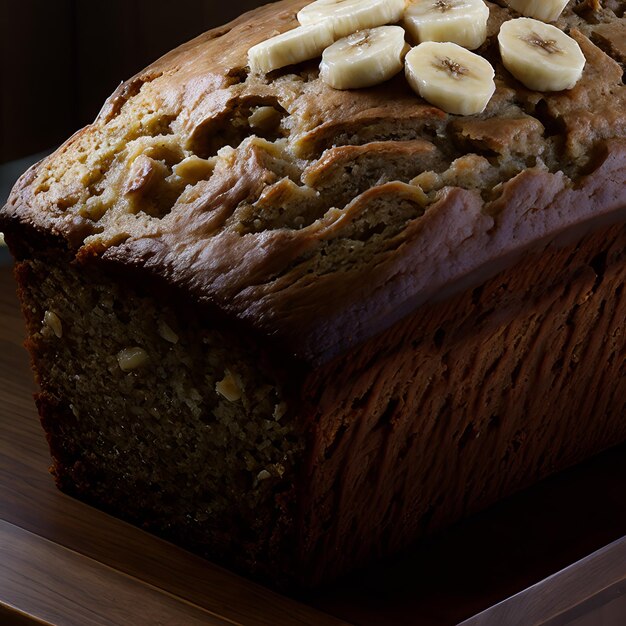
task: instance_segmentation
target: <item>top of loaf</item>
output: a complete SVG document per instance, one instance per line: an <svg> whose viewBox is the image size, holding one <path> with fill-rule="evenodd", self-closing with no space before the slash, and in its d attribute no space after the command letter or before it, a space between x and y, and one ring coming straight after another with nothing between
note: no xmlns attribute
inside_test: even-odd
<svg viewBox="0 0 626 626"><path fill-rule="evenodd" d="M441 296L470 276L497 271L500 261L581 223L601 221L626 206L626 90L623 79L626 56L626 2L618 0L570 2L557 23L579 43L587 61L583 76L572 91L546 94L525 89L501 65L496 38L500 23L514 15L504 2L491 3L487 42L477 51L495 66L497 91L483 114L467 117L448 115L417 97L401 75L379 87L337 92L318 79L318 60L259 76L247 72L247 50L254 44L296 26L296 14L307 0L284 0L253 11L174 50L115 90L96 120L21 178L0 215L0 228L8 232L32 228L64 238L80 260L97 257L155 275L283 343L295 356L319 364L395 322L427 299Z"/></svg>

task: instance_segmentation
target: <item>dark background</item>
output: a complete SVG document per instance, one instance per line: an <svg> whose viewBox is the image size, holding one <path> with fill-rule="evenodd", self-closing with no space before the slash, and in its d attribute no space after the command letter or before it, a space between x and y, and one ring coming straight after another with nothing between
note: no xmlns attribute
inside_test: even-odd
<svg viewBox="0 0 626 626"><path fill-rule="evenodd" d="M243 12L265 3L270 0L109 0L105 3L88 0L0 0L0 164L55 147L75 131L94 119L106 98L122 80L130 77L154 60L174 47L211 28L225 23Z"/></svg>

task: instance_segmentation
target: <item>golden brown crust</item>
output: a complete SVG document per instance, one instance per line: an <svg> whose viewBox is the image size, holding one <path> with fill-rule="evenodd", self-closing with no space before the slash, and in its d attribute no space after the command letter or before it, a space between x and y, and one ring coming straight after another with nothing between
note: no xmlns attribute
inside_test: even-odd
<svg viewBox="0 0 626 626"><path fill-rule="evenodd" d="M501 67L494 36L509 11L491 2L490 38L480 51L496 66L497 92L483 115L465 118L448 115L415 96L401 76L380 87L348 92L334 91L319 80L315 61L262 77L246 74L246 52L251 45L295 25L295 13L306 1L286 0L267 6L181 46L120 87L108 101L95 123L70 139L57 153L24 175L0 216L2 227L11 232L24 223L67 239L80 259L94 256L156 275L268 335L282 340L290 351L316 364L381 330L426 300L462 283L468 275L494 273L530 246L585 222L591 229L626 205L626 88L623 83L624 3L608 2L600 12L568 6L558 24L579 42L588 62L581 82L569 93L543 94L524 89ZM207 177L191 183L179 175L181 162L199 158ZM259 107L272 108L263 125L252 121Z"/></svg>
<svg viewBox="0 0 626 626"><path fill-rule="evenodd" d="M395 141L373 142L363 145L351 145L334 147L325 151L322 157L305 169L302 175L303 182L312 187L320 187L336 178L338 171L350 166L362 159L374 160L381 159L385 160L392 159L407 160L420 163L422 159L434 156L437 148L430 142L419 139L410 141Z"/></svg>

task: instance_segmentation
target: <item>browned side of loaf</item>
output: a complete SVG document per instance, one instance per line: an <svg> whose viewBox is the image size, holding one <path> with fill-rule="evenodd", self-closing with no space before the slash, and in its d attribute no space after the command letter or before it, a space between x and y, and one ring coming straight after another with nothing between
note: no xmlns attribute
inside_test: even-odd
<svg viewBox="0 0 626 626"><path fill-rule="evenodd" d="M301 508L301 557L306 574L316 583L371 560L372 556L391 555L421 536L626 439L626 335L622 326L626 317L626 227L618 224L566 247L549 246L543 253L530 255L513 269L444 303L430 305L353 353L311 376L306 394L314 408L315 444L308 466L310 491Z"/></svg>

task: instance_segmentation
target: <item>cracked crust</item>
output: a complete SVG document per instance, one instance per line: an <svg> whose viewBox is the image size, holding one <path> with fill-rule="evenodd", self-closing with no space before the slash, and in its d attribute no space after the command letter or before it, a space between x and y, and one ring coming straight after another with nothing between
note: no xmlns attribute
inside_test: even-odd
<svg viewBox="0 0 626 626"><path fill-rule="evenodd" d="M401 76L377 88L345 92L332 90L319 80L316 61L260 77L246 73L247 48L296 25L295 13L307 2L287 0L263 7L181 46L120 87L107 102L96 121L23 176L0 215L0 227L10 235L24 226L64 238L80 260L97 258L158 277L275 340L302 359L317 365L379 332L427 300L444 296L473 277L493 275L527 250L573 228L594 229L618 218L626 202L626 90L623 80L626 43L625 2L571 2L557 24L577 39L588 61L581 82L570 92L545 94L526 90L500 65L495 34L510 12L502 3L490 4L489 41L478 51L495 64L497 91L486 111L477 117L450 116L417 97Z"/></svg>

